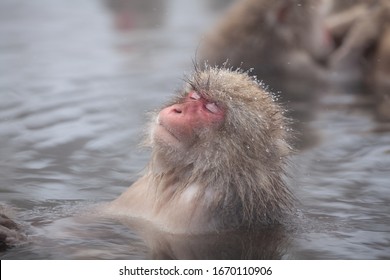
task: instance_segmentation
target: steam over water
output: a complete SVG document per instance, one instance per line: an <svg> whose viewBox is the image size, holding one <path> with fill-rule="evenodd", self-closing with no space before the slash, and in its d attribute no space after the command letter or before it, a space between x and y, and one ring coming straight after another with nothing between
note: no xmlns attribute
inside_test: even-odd
<svg viewBox="0 0 390 280"><path fill-rule="evenodd" d="M147 162L149 151L139 148L148 111L159 107L182 83L183 73L190 73L202 32L209 28L226 5L226 1L92 0L55 1L51 0L23 1L4 0L0 2L0 202L14 209L16 218L31 235L25 244L0 253L1 259L73 259L96 258L101 259L193 258L381 259L390 259L390 124L376 122L369 100L370 92L363 99L356 90L336 89L310 89L310 94L317 96L316 106L301 105L305 108L304 129L302 133L312 143L293 157L291 185L300 203L298 214L287 231L277 227L254 233L236 232L223 235L191 236L174 236L105 219L92 219L87 214L94 205L114 199L135 180ZM293 102L286 102L294 110Z"/></svg>

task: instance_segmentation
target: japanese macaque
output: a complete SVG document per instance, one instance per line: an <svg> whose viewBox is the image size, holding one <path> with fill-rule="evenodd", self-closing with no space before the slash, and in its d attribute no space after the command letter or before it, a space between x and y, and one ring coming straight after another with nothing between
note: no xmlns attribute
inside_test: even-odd
<svg viewBox="0 0 390 280"><path fill-rule="evenodd" d="M333 43L325 27L324 21L332 1L322 0L318 1L308 0L278 0L274 1L262 0L242 0L234 4L222 18L213 31L206 35L200 51L202 59L207 60L209 64L223 65L226 61L229 66L240 67L247 70L253 68L252 74L257 75L267 83L278 90L285 80L294 79L295 84L304 81L328 81L328 72L321 66L321 62L333 49Z"/></svg>
<svg viewBox="0 0 390 280"><path fill-rule="evenodd" d="M160 25L163 20L164 15L166 14L165 10L166 2L157 0L105 0L106 6L112 14L115 28L120 31L124 32L131 31L135 29L139 29L152 28L156 26Z"/></svg>
<svg viewBox="0 0 390 280"><path fill-rule="evenodd" d="M332 16L327 20L329 29L340 45L331 55L329 59L329 67L340 75L348 75L351 82L366 86L370 90L375 92L377 107L377 112L380 119L386 120L390 120L390 106L389 95L390 85L388 79L390 72L390 4L389 0L368 0L349 3L350 7Z"/></svg>
<svg viewBox="0 0 390 280"><path fill-rule="evenodd" d="M291 151L288 141L290 132L281 107L273 101L273 95L263 89L261 84L241 70L232 71L227 69L206 66L204 70L196 69L193 75L187 79L185 86L169 104L152 116L149 133L146 142L152 149L151 159L143 176L118 198L107 206L106 212L115 216L137 218L151 222L163 231L174 233L202 233L244 228L253 228L258 226L282 223L284 216L293 209L293 199L291 193L285 183L285 168L287 157Z"/></svg>
<svg viewBox="0 0 390 280"><path fill-rule="evenodd" d="M375 92L377 99L377 114L379 118L383 120L390 121L390 16L388 21L385 27L378 46L373 62L372 72L373 74L371 83L372 87Z"/></svg>
<svg viewBox="0 0 390 280"><path fill-rule="evenodd" d="M332 71L338 72L338 74L347 76L345 80L349 80L353 82L357 82L365 83L367 77L371 77L371 68L379 42L382 37L386 23L390 17L390 5L387 0L381 1L382 0L370 1L358 1L342 11L332 16L327 20L327 24L332 35L339 46L330 56L328 65Z"/></svg>
<svg viewBox="0 0 390 280"><path fill-rule="evenodd" d="M366 13L368 8L371 1L367 0L343 0L341 1L334 1L330 15L326 19L326 25L329 32L335 40L335 44L340 44L340 42L352 25L354 25L358 19Z"/></svg>

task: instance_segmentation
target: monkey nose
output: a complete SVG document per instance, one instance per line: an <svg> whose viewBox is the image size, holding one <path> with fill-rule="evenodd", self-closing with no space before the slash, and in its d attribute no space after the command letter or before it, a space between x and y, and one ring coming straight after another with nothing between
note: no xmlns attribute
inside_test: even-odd
<svg viewBox="0 0 390 280"><path fill-rule="evenodd" d="M171 109L171 113L172 112L176 114L180 114L183 113L183 108L182 110L181 106L175 105L173 105Z"/></svg>
<svg viewBox="0 0 390 280"><path fill-rule="evenodd" d="M175 108L172 110L176 113L181 114L182 112L182 110L178 108Z"/></svg>

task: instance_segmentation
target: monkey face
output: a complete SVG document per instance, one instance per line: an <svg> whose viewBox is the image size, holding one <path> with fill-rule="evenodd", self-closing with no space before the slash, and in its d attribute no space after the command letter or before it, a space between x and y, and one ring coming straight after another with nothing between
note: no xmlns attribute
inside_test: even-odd
<svg viewBox="0 0 390 280"><path fill-rule="evenodd" d="M208 132L217 130L222 124L224 120L225 112L223 108L217 105L217 103L195 91L189 91L185 97L176 103L161 110L156 119L156 121L153 136L155 142L160 143L162 142L172 148L180 150L191 146Z"/></svg>

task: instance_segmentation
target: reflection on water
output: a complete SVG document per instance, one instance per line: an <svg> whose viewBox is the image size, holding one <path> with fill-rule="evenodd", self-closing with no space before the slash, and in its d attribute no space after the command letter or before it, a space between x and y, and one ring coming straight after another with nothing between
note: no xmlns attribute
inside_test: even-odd
<svg viewBox="0 0 390 280"><path fill-rule="evenodd" d="M206 30L226 1L211 5L208 0L196 1L121 0L55 1L49 0L31 1L18 6L18 1L4 0L0 5L0 201L17 209L16 217L29 233L29 242L0 254L2 259L72 259L95 258L100 259L181 258L312 259L367 259L390 258L390 135L388 125L375 122L365 103L357 102L357 93L339 89L311 90L320 99L308 107L304 100L295 110L301 114L305 130L301 134L311 139L315 136L317 141L294 157L294 177L291 182L300 200L299 221L290 229L275 228L251 233L241 232L203 236L174 236L149 229L98 218L86 210L98 202L108 201L118 196L135 178L147 161L148 152L138 148L146 112L158 106L180 85L183 72L189 72L202 30Z"/></svg>
<svg viewBox="0 0 390 280"><path fill-rule="evenodd" d="M123 224L136 231L138 235L142 237L148 249L148 257L155 259L252 259L279 259L283 257L287 245L290 239L284 226L275 226L255 231L248 232L242 231L234 231L194 235L182 234L174 234L158 231L151 225L146 224L144 222L128 220L122 221Z"/></svg>

